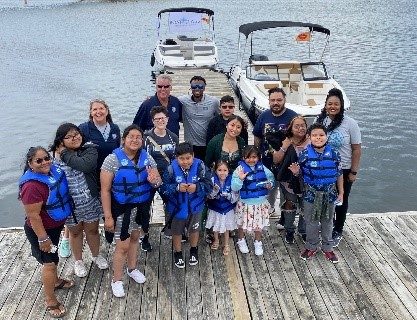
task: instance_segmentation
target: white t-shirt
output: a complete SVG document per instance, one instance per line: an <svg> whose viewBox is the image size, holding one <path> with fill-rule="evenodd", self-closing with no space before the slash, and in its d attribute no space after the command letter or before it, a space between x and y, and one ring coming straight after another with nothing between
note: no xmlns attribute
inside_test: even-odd
<svg viewBox="0 0 417 320"><path fill-rule="evenodd" d="M328 144L340 153L341 157L341 161L342 169L350 169L351 167L352 151L351 144L361 144L361 133L359 127L357 123L354 119L350 117L345 114L342 123L337 128L332 131L328 133ZM324 120L323 124L327 127L331 124L331 120L328 116Z"/></svg>

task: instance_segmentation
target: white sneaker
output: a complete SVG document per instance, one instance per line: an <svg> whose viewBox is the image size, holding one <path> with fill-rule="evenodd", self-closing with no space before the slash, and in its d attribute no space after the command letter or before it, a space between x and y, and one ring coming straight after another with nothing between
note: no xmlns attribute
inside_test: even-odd
<svg viewBox="0 0 417 320"><path fill-rule="evenodd" d="M123 287L123 282L121 281L112 282L114 281L111 282L112 291L115 297L116 297L120 298L125 296L124 288Z"/></svg>
<svg viewBox="0 0 417 320"><path fill-rule="evenodd" d="M130 273L128 269L127 272L127 273L129 277L130 277L136 282L140 284L144 283L146 280L145 276L139 270L135 269L131 272Z"/></svg>
<svg viewBox="0 0 417 320"><path fill-rule="evenodd" d="M237 241L237 243L238 247L240 251L240 252L244 254L249 253L249 249L246 242L245 238L243 238Z"/></svg>
<svg viewBox="0 0 417 320"><path fill-rule="evenodd" d="M74 271L75 275L81 278L87 276L87 272L88 273L84 263L82 260L76 260L74 264Z"/></svg>
<svg viewBox="0 0 417 320"><path fill-rule="evenodd" d="M104 257L99 254L97 257L93 257L93 260L99 269L103 270L108 269L109 266L107 261Z"/></svg>
<svg viewBox="0 0 417 320"><path fill-rule="evenodd" d="M261 241L259 241L255 240L254 243L255 251L255 255L259 256L262 255L263 255L263 245Z"/></svg>

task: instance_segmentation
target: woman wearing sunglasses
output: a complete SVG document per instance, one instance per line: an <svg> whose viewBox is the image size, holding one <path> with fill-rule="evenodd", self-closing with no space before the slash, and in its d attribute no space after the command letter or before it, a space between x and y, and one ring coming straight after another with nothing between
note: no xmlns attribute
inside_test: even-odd
<svg viewBox="0 0 417 320"><path fill-rule="evenodd" d="M51 163L51 158L45 148L39 146L29 148L26 156L24 173L20 179L19 184L19 198L23 203L26 214L24 229L31 247L32 256L42 265L42 283L44 287L44 296L46 308L51 317L58 318L62 317L66 314L66 309L57 299L55 292L58 289L67 289L73 287L75 282L68 280L58 278L57 271L57 265L60 260L56 251L62 229L67 218L72 213L71 200L65 175L59 168Z"/></svg>
<svg viewBox="0 0 417 320"><path fill-rule="evenodd" d="M220 114L211 119L208 126L206 138L206 144L208 144L213 137L219 134L226 132L226 127L228 120L234 113L235 109L235 105L234 98L229 95L224 95L220 100ZM248 135L247 128L243 127L239 136L244 140L246 145L248 144Z"/></svg>
<svg viewBox="0 0 417 320"><path fill-rule="evenodd" d="M95 145L90 143L84 144L85 140L78 127L71 123L65 123L58 127L51 149L56 163L65 173L68 180L69 190L74 202L74 214L67 220L66 225L69 230L70 242L74 257L74 273L79 277L85 277L88 272L82 258L82 253L84 233L94 261L98 268L103 270L108 268L108 262L99 254L100 238L98 230L99 220L102 215L102 209L99 197L99 191L96 170L98 153Z"/></svg>

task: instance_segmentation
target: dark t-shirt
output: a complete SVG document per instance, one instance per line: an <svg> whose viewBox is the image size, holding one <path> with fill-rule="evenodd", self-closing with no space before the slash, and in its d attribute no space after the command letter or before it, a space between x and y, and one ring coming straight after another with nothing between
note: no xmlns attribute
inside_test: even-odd
<svg viewBox="0 0 417 320"><path fill-rule="evenodd" d="M44 207L47 201L49 194L49 190L47 185L43 183L36 181L29 181L24 183L21 189L21 200L24 205L28 205L37 203L42 202L43 204L40 214L41 219L45 229L50 229L55 228L61 226L65 223L66 219L60 221L56 221L51 218L46 211ZM26 219L26 224L30 227L32 227L29 219Z"/></svg>
<svg viewBox="0 0 417 320"><path fill-rule="evenodd" d="M267 110L260 114L257 120L253 129L253 135L261 139L261 148L263 164L270 169L272 165L272 154L267 152L271 145L265 140L265 135L273 135L279 132L285 132L290 122L293 118L297 116L297 113L290 109L286 108L285 112L279 116L274 116L271 110ZM282 134L281 137L285 137Z"/></svg>

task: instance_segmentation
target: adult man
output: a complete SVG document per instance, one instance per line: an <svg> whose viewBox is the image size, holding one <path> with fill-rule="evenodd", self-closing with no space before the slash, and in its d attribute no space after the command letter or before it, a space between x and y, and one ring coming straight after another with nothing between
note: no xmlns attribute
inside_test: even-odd
<svg viewBox="0 0 417 320"><path fill-rule="evenodd" d="M215 136L222 133L226 133L226 127L228 120L234 113L235 107L234 98L229 95L224 95L220 100L220 114L210 120L207 131L206 140L207 145L211 139ZM247 145L248 143L248 132L246 127L244 127L241 132L239 136L244 140Z"/></svg>
<svg viewBox="0 0 417 320"><path fill-rule="evenodd" d="M268 91L269 95L269 100L270 110L265 111L260 114L256 122L253 130L255 147L256 146L260 147L262 154L262 162L267 168L272 169L272 163L273 165L272 156L274 151L278 151L273 148L274 143L271 140L280 136L284 139L284 134L290 121L297 115L297 113L285 107L285 92L280 88L273 88ZM276 218L277 216L274 209L278 190L278 185L271 189L268 195L268 200L272 209L270 218Z"/></svg>
<svg viewBox="0 0 417 320"><path fill-rule="evenodd" d="M191 95L185 95L178 98L182 103L183 106L182 111L182 116L184 127L184 140L192 144L195 158L204 159L206 151L206 135L209 123L212 118L217 115L219 108L219 101L217 98L204 93L206 85L206 80L200 76L195 76L190 79Z"/></svg>
<svg viewBox="0 0 417 320"><path fill-rule="evenodd" d="M170 76L165 74L160 74L156 80L156 94L143 102L139 108L135 117L133 123L139 126L144 131L152 129L154 125L153 120L150 114L151 109L156 106L162 106L166 108L169 116L168 119L167 128L178 136L179 136L179 124L182 120L182 105L178 98L170 95L172 88L172 80Z"/></svg>

